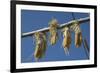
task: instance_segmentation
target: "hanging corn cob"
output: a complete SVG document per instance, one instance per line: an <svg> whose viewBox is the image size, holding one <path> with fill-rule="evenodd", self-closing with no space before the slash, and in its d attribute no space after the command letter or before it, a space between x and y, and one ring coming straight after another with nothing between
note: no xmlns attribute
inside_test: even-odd
<svg viewBox="0 0 100 73"><path fill-rule="evenodd" d="M37 61L44 56L46 49L46 43L47 45L46 38L46 34L41 32L37 32L35 33L36 43L34 55L36 61Z"/></svg>
<svg viewBox="0 0 100 73"><path fill-rule="evenodd" d="M51 45L54 45L56 43L58 36L57 31L58 23L56 19L52 19L49 23L50 27L49 32L50 30L50 41Z"/></svg>
<svg viewBox="0 0 100 73"><path fill-rule="evenodd" d="M73 23L74 24L72 29L74 30L75 34L75 45L77 48L81 46L82 40L82 35L79 23L76 19Z"/></svg>
<svg viewBox="0 0 100 73"><path fill-rule="evenodd" d="M69 54L69 49L71 42L71 35L70 31L68 27L65 27L63 30L63 39L64 37L62 45L64 49L65 53L65 54Z"/></svg>

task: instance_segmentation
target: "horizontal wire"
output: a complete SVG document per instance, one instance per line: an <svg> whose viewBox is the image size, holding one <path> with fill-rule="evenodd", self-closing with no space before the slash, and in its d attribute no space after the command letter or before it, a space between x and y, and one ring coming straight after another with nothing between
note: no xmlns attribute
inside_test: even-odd
<svg viewBox="0 0 100 73"><path fill-rule="evenodd" d="M22 38L25 37L34 35L34 33L39 32L48 32L50 28L48 27L47 27L37 30L29 32L22 33L21 36ZM66 26L70 27L74 21L75 20L73 20L66 23L62 24L57 28L60 29L61 29ZM90 20L90 17L87 17L78 19L77 20L80 24L84 22L86 22Z"/></svg>

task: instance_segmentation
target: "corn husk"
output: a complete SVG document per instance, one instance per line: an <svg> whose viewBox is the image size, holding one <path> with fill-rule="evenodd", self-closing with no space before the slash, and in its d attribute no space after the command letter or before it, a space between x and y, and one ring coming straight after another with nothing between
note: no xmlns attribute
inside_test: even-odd
<svg viewBox="0 0 100 73"><path fill-rule="evenodd" d="M56 19L52 19L49 23L50 27L49 32L50 30L50 41L51 45L54 45L56 42L58 38L57 27L58 27L58 23Z"/></svg>
<svg viewBox="0 0 100 73"><path fill-rule="evenodd" d="M81 45L82 41L82 34L79 23L78 21L74 21L73 25L74 23L74 25L73 29L75 33L75 45L78 49Z"/></svg>
<svg viewBox="0 0 100 73"><path fill-rule="evenodd" d="M63 41L62 45L64 49L65 53L65 54L69 54L69 50L71 43L71 34L68 27L65 27L63 30Z"/></svg>
<svg viewBox="0 0 100 73"><path fill-rule="evenodd" d="M46 41L46 34L45 34L41 32L37 32L35 33L36 43L34 55L36 61L37 61L45 55L46 47L47 42Z"/></svg>
<svg viewBox="0 0 100 73"><path fill-rule="evenodd" d="M76 33L75 34L75 44L77 48L81 46L82 40L82 33L80 32Z"/></svg>

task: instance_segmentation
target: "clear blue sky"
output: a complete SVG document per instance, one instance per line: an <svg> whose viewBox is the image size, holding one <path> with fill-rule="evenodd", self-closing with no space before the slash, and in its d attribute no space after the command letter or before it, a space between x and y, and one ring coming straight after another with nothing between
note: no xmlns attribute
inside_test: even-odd
<svg viewBox="0 0 100 73"><path fill-rule="evenodd" d="M26 10L21 10L21 33L26 32L27 32L40 29L41 28L47 27L49 26L48 23L51 19L53 17L57 19L59 24L61 24L72 20L73 19L72 14L72 12L56 12L46 11L42 11ZM54 46L51 46L49 41L48 40L47 46L47 50L44 58L40 59L39 63L40 62L51 61L61 61L76 60L81 60L88 59L86 55L85 51L83 47L83 46L82 44L80 48L76 48L74 44L74 33L70 34L73 36L71 36L72 38L72 42L70 47L69 54L70 55L66 56L63 48L62 45L63 38L61 33L59 29L58 34L59 32L59 38L57 42ZM35 47L35 41L30 35L29 37L25 37L21 39L21 61L22 63L31 62L35 62L34 56L32 54L34 53ZM81 28L82 32L82 36L87 39L87 41L90 48L90 23L88 22L84 22L86 23L82 23ZM89 16L89 14L87 13L78 13L74 12L74 15L76 19L83 18Z"/></svg>

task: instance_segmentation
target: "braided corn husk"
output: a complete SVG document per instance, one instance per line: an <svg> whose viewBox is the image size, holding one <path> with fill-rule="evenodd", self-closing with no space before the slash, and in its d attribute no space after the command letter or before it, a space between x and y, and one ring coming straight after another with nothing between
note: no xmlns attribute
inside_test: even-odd
<svg viewBox="0 0 100 73"><path fill-rule="evenodd" d="M56 19L52 19L49 23L50 27L49 32L50 30L50 41L51 45L54 45L56 42L58 38L58 37L57 31L58 23Z"/></svg>
<svg viewBox="0 0 100 73"><path fill-rule="evenodd" d="M45 55L46 47L47 42L46 41L46 34L40 32L36 32L35 35L36 41L36 45L34 55L36 61L37 61Z"/></svg>
<svg viewBox="0 0 100 73"><path fill-rule="evenodd" d="M63 30L63 39L64 37L62 45L64 49L65 53L65 54L69 54L69 50L71 43L71 34L68 27L65 27Z"/></svg>

